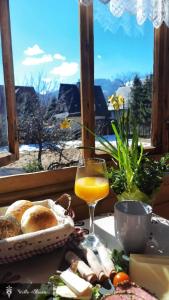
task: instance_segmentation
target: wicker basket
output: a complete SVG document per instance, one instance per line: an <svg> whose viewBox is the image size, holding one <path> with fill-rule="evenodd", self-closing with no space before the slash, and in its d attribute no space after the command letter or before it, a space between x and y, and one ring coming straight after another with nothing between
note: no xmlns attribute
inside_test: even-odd
<svg viewBox="0 0 169 300"><path fill-rule="evenodd" d="M37 254L39 254L52 251L54 249L63 246L75 229L73 221L71 217L65 214L65 209L61 206L50 199L45 200L33 202L33 205L39 204L49 208L56 214L59 224L56 226L46 229L31 233L22 234L17 236L4 239L0 241L0 264L12 262L25 259ZM0 215L4 215L7 207L2 207L4 208L0 208Z"/></svg>

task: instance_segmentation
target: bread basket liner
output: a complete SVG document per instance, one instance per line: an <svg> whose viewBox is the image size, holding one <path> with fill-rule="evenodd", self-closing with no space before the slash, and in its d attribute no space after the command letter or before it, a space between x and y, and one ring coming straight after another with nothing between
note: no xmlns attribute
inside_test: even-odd
<svg viewBox="0 0 169 300"><path fill-rule="evenodd" d="M49 208L54 212L57 217L59 224L56 226L35 232L23 234L17 236L4 239L0 240L0 264L8 263L16 261L25 259L38 254L49 252L56 248L63 246L72 235L75 231L74 223L71 217L65 214L65 209L61 206L57 204L51 199L46 200L33 202L33 205L42 205ZM0 208L0 216L4 215L8 207Z"/></svg>

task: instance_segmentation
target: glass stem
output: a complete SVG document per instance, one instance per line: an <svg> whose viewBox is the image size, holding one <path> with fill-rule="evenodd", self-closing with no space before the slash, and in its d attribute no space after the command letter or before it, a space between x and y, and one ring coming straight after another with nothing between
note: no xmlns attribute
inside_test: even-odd
<svg viewBox="0 0 169 300"><path fill-rule="evenodd" d="M89 215L90 219L89 226L89 233L90 235L94 235L94 213L96 204L93 204L89 205Z"/></svg>

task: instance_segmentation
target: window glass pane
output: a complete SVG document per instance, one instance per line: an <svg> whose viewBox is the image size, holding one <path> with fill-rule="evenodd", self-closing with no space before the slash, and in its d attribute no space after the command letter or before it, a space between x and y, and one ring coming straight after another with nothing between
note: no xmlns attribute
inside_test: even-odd
<svg viewBox="0 0 169 300"><path fill-rule="evenodd" d="M109 134L108 138L113 141L116 141L111 128L111 121L118 119L123 112L130 108L130 115L136 120L140 138L145 146L150 145L151 127L151 116L153 67L153 41L154 37L152 24L148 20L141 26L137 24L136 17L130 14L126 13L119 18L112 15L107 5L104 5L97 0L94 3L94 48L95 70L95 90L100 90L99 95L95 93L95 102L96 106L100 106L100 111L96 109L96 131L104 135ZM124 105L117 107L116 102L110 102L109 97L113 95L121 95L125 101Z"/></svg>
<svg viewBox="0 0 169 300"><path fill-rule="evenodd" d="M0 157L4 156L9 151L8 144L8 133L7 120L6 103L5 90L3 72L2 53L1 40L0 42Z"/></svg>
<svg viewBox="0 0 169 300"><path fill-rule="evenodd" d="M80 143L81 137L80 128L75 122L71 122L71 126L64 120L68 118L74 121L80 121L79 59L80 54L79 51L79 30L78 1L35 0L16 0L10 2L10 7L12 38L15 81L15 89L17 106L18 128L20 151L20 160L7 167L15 167L25 172L30 172L71 166L76 164L80 156L80 152L76 147Z"/></svg>

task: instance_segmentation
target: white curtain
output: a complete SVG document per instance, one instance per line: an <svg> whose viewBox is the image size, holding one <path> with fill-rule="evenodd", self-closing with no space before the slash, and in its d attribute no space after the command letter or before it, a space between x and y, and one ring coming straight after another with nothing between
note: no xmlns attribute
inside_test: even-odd
<svg viewBox="0 0 169 300"><path fill-rule="evenodd" d="M113 15L118 17L122 16L124 12L129 12L135 15L136 15L137 21L139 25L141 25L146 21L144 20L149 19L152 21L154 28L158 28L164 21L169 28L169 0L99 0L103 3L108 5L110 10ZM92 0L79 0L86 5L92 2Z"/></svg>

